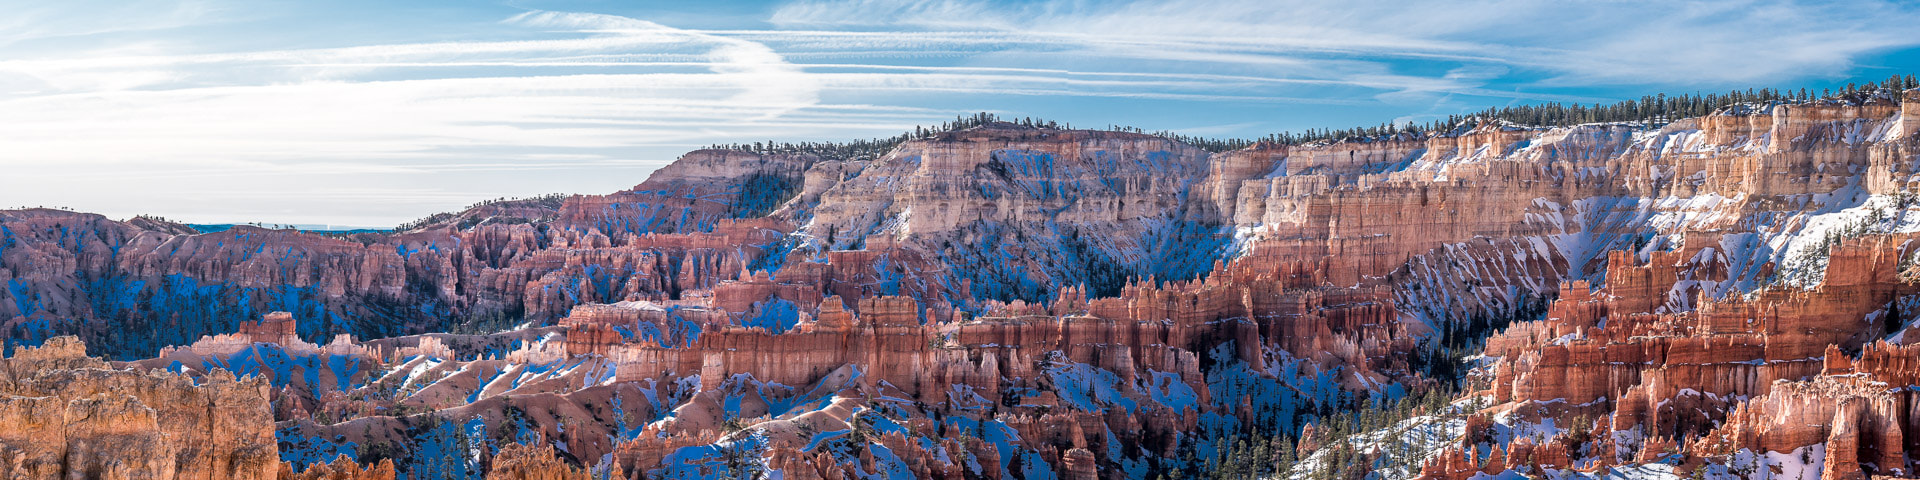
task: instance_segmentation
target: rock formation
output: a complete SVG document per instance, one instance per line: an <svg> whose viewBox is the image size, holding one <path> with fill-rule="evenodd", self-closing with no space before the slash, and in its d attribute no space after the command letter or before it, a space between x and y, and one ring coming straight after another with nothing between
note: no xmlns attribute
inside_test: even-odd
<svg viewBox="0 0 1920 480"><path fill-rule="evenodd" d="M342 455L330 463L316 463L306 467L303 472L295 473L291 464L282 463L277 478L284 480L393 480L397 476L391 459L382 460L377 464L362 466L347 456Z"/></svg>
<svg viewBox="0 0 1920 480"><path fill-rule="evenodd" d="M0 211L0 314L12 342L36 345L7 360L5 462L24 472L179 472L175 477L369 478L392 474L569 478L618 472L628 478L775 471L788 478L1124 478L1184 466L1186 452L1222 452L1235 434L1299 434L1302 454L1338 450L1350 439L1316 427L1326 415L1434 389L1448 353L1470 345L1485 355L1463 368L1487 408L1459 414L1459 440L1398 473L1462 479L1511 471L1544 476L1668 462L1714 474L1814 466L1835 478L1910 474L1913 464L1916 333L1920 158L1920 91L1793 104L1751 104L1696 118L1538 128L1489 121L1450 130L1286 145L1266 142L1219 154L1158 135L991 124L905 139L880 156L696 150L626 192L488 204L399 231L336 237L244 227L205 235L152 219L124 222L58 210ZM107 346L117 364L84 358L64 332ZM1786 466L1779 458L1818 451L1822 461ZM1385 463L1378 449L1352 459Z"/></svg>
<svg viewBox="0 0 1920 480"><path fill-rule="evenodd" d="M568 463L556 456L551 447L535 447L522 444L509 444L494 459L494 464L487 475L487 479L510 480L588 480L592 478L583 470ZM623 473L609 472L617 478L625 478Z"/></svg>
<svg viewBox="0 0 1920 480"><path fill-rule="evenodd" d="M268 401L269 390L261 377L239 380L222 370L196 381L177 374L113 369L106 362L86 356L85 346L73 337L55 337L39 347L19 347L4 363L5 382L0 382L0 460L8 476L27 478L185 479L214 478L273 480L279 462Z"/></svg>

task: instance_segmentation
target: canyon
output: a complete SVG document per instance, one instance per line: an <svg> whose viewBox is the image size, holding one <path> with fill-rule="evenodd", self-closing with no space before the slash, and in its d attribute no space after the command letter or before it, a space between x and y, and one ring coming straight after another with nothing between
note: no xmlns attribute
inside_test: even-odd
<svg viewBox="0 0 1920 480"><path fill-rule="evenodd" d="M626 192L485 204L393 231L331 235L240 226L211 234L147 216L124 221L53 209L0 211L0 315L10 356L0 367L0 467L30 478L727 478L777 472L783 478L1144 478L1201 468L1249 437L1297 437L1302 460L1288 475L1313 478L1339 442L1383 478L1598 477L1624 471L1750 478L1909 476L1920 458L1920 321L1920 250L1920 89L1804 102L1762 102L1695 118L1540 127L1483 119L1455 129L1296 143L1260 142L1219 153L1164 136L989 122L917 136L874 155L711 149L692 151ZM1438 447L1406 456L1381 435L1330 436L1329 418L1443 391L1450 398L1400 426L1434 433Z"/></svg>

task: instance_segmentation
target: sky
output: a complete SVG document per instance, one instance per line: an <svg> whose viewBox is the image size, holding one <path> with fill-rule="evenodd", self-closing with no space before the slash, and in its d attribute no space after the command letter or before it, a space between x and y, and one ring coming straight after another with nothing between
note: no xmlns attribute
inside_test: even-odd
<svg viewBox="0 0 1920 480"><path fill-rule="evenodd" d="M1764 87L1814 90L1920 72L1920 4L1892 1L1648 1L1304 2L1265 0L1113 1L552 1L0 0L0 141L0 207L61 207L122 218L145 213L192 223L262 222L385 227L486 199L557 193L603 194L630 188L685 151L722 142L847 140L888 136L976 112L1056 120L1080 127L1128 126L1203 136L1253 138L1284 131L1424 121L1496 106L1553 102L1610 102L1655 93L1693 93Z"/></svg>

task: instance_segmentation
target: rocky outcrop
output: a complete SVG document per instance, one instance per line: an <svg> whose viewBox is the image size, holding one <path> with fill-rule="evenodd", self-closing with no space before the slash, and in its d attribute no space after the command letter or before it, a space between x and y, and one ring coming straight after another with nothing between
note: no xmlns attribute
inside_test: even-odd
<svg viewBox="0 0 1920 480"><path fill-rule="evenodd" d="M617 239L627 235L680 234L712 231L727 220L762 217L801 193L808 182L810 168L823 160L811 154L780 154L764 155L739 151L710 149L694 151L652 173L646 181L630 190L603 196L577 196L567 199L560 210L557 226L577 231L597 231ZM828 169L839 168L835 161Z"/></svg>
<svg viewBox="0 0 1920 480"><path fill-rule="evenodd" d="M1856 362L1835 347L1827 350L1825 368L1819 375L1804 381L1778 381L1768 393L1741 404L1726 416L1725 423L1689 446L1691 453L1703 456L1729 456L1741 450L1752 452L1795 452L1807 447L1824 446L1822 478L1865 478L1870 474L1901 474L1911 471L1914 459L1907 453L1920 449L1920 420L1910 408L1916 399L1913 388L1887 388L1892 385L1912 385L1920 372L1920 348L1879 343L1867 347Z"/></svg>
<svg viewBox="0 0 1920 480"><path fill-rule="evenodd" d="M363 466L343 454L330 463L315 463L296 473L291 464L282 463L277 478L284 480L392 480L396 478L396 472L392 459L384 459L375 464Z"/></svg>
<svg viewBox="0 0 1920 480"><path fill-rule="evenodd" d="M521 444L511 444L504 447L494 458L492 467L486 478L493 480L585 480L592 478L583 470L569 464L555 455L552 447L546 446L537 447ZM626 478L623 472L608 472L615 478Z"/></svg>
<svg viewBox="0 0 1920 480"><path fill-rule="evenodd" d="M982 460L1006 454L993 444L933 441L945 429L970 429L970 438L1013 442L1036 453L1016 460L1070 476L1091 476L1115 449L1172 453L1205 414L1276 427L1293 422L1292 415L1271 415L1272 404L1325 401L1280 391L1291 383L1306 388L1345 388L1363 392L1386 383L1419 386L1406 361L1414 345L1387 289L1305 288L1296 277L1276 277L1260 267L1235 263L1217 265L1209 280L1130 285L1114 298L1090 300L1073 293L1052 305L996 304L982 316L940 316L910 297L865 297L851 303L760 275L724 282L706 299L579 306L560 322L565 334L496 357L472 359L385 354L368 357L389 373L335 395L301 401L305 412L341 412L333 420L378 418L382 403L360 403L392 388L404 393L386 408L421 407L455 423L477 419L498 429L510 411L531 416L533 428L565 441L574 458L597 458L609 452L636 471L679 468L705 445L749 440L721 440L717 433L735 423L763 436L767 465L803 466L831 479L850 458L867 458L851 469L871 473L898 467L919 476L958 476L958 451ZM322 439L340 435L360 444L406 435L410 420L390 424L390 433L369 435L360 421L302 427L302 435ZM907 432L874 432L869 445L850 438L823 452L813 432L852 431L902 422L912 426ZM721 304L763 313L782 301L797 313L783 331L745 321ZM622 430L612 418L658 419L617 445L599 442ZM1219 390L1208 375L1267 376L1243 387ZM604 422L578 424L576 420L621 397L625 412L590 415ZM247 329L246 338L270 338L277 316ZM926 421L936 417L974 418L989 424L964 427ZM1230 370L1216 374L1203 373L1201 355ZM874 402L908 402L879 413ZM304 374L288 369L293 386ZM294 388L281 398L303 398Z"/></svg>
<svg viewBox="0 0 1920 480"><path fill-rule="evenodd" d="M1566 284L1543 321L1518 324L1487 340L1487 354L1493 357L1490 396L1528 414L1564 420L1576 415L1610 414L1612 455L1602 455L1602 462L1643 462L1657 460L1658 443L1677 438L1698 438L1684 447L1692 454L1715 459L1774 452L1784 454L1823 445L1825 475L1843 479L1910 471L1903 450L1913 447L1904 438L1913 425L1904 388L1889 390L1886 385L1913 385L1914 351L1881 343L1869 345L1857 364L1843 354L1894 328L1889 312L1901 299L1920 290L1905 272L1911 235L1871 235L1830 245L1823 279L1815 289L1767 288L1742 297L1714 298L1711 281L1733 277L1724 258L1707 255L1725 241L1652 253L1644 266L1626 252L1611 252L1605 288L1592 292L1584 281ZM1443 460L1431 465L1437 475L1454 475L1458 469ZM1861 465L1875 465L1877 470L1863 473Z"/></svg>
<svg viewBox="0 0 1920 480"><path fill-rule="evenodd" d="M217 373L199 383L177 374L109 369L107 363L86 356L85 346L72 337L56 337L40 347L20 347L5 363L6 382L0 384L0 456L6 475L33 478L188 479L206 478L275 479L278 462L267 388L263 379L236 380L231 374Z"/></svg>
<svg viewBox="0 0 1920 480"><path fill-rule="evenodd" d="M107 472L251 468L257 444L282 445L289 460L395 458L395 474L428 468L570 478L592 465L655 477L770 468L791 477L1102 478L1173 467L1185 451L1217 451L1230 432L1315 432L1300 445L1339 441L1304 426L1327 413L1428 388L1446 349L1486 342L1474 373L1500 422L1533 422L1554 435L1472 434L1422 472L1438 479L1660 461L1665 452L1788 451L1823 444L1830 476L1904 473L1912 401L1890 387L1915 383L1905 351L1874 342L1911 329L1919 207L1906 190L1920 179L1911 96L1748 106L1658 125L1617 123L1542 129L1490 122L1448 131L1211 152L1161 136L998 124L905 138L888 154L850 158L712 150L694 151L626 192L568 198L555 208L493 204L399 233L335 237L247 228L198 235L155 220L122 222L47 209L0 213L0 313L14 339L33 343L66 331L113 345L119 365L83 358L66 339L24 351L6 364L19 418L114 418L113 427L60 428L61 448L19 442L19 464ZM233 397L253 387L279 427L183 443L172 428L216 431L188 408L253 408ZM369 475L366 466L286 466L303 475ZM108 443L152 446L108 460L88 453ZM44 422L0 434L4 443L54 429Z"/></svg>

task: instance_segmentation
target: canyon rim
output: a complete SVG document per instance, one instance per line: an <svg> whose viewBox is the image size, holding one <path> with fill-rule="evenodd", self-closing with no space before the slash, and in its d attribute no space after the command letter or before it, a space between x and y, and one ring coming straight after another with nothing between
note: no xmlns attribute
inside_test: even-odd
<svg viewBox="0 0 1920 480"><path fill-rule="evenodd" d="M1610 42L1609 73L1593 71L1550 31L1517 30L1474 43L1425 23L1389 38L1360 35L1345 7L1297 4L1280 12L1233 3L794 2L738 7L767 15L742 27L704 5L623 16L497 6L433 10L459 22L331 17L266 24L239 5L132 11L99 30L28 12L62 32L0 26L0 95L0 158L11 194L100 201L111 213L34 205L0 211L0 475L36 479L1116 479L1455 480L1574 479L1853 480L1913 478L1920 451L1920 79L1884 71L1911 66L1911 5L1775 4L1769 9L1828 13L1794 29L1742 15L1687 17L1716 33L1782 28L1788 38L1741 37L1771 63L1756 64L1710 41L1687 53ZM579 193L488 197L478 185L602 185L623 186ZM1326 42L1238 27L1308 27L1281 12L1325 21ZM395 37L385 43L328 44L327 22ZM1646 38L1664 32L1604 5L1577 6ZM214 40L262 48L176 55L148 52ZM391 228L322 220L413 217ZM1157 120L1193 116L1209 124L1161 131ZM1356 114L1383 114L1363 127L1325 127ZM1522 12L1458 9L1496 19L1533 19ZM433 214L425 205L454 197L466 207ZM671 148L673 160L647 164L648 149ZM1394 21L1443 11L1405 6ZM1687 87L1737 83L1724 94Z"/></svg>

